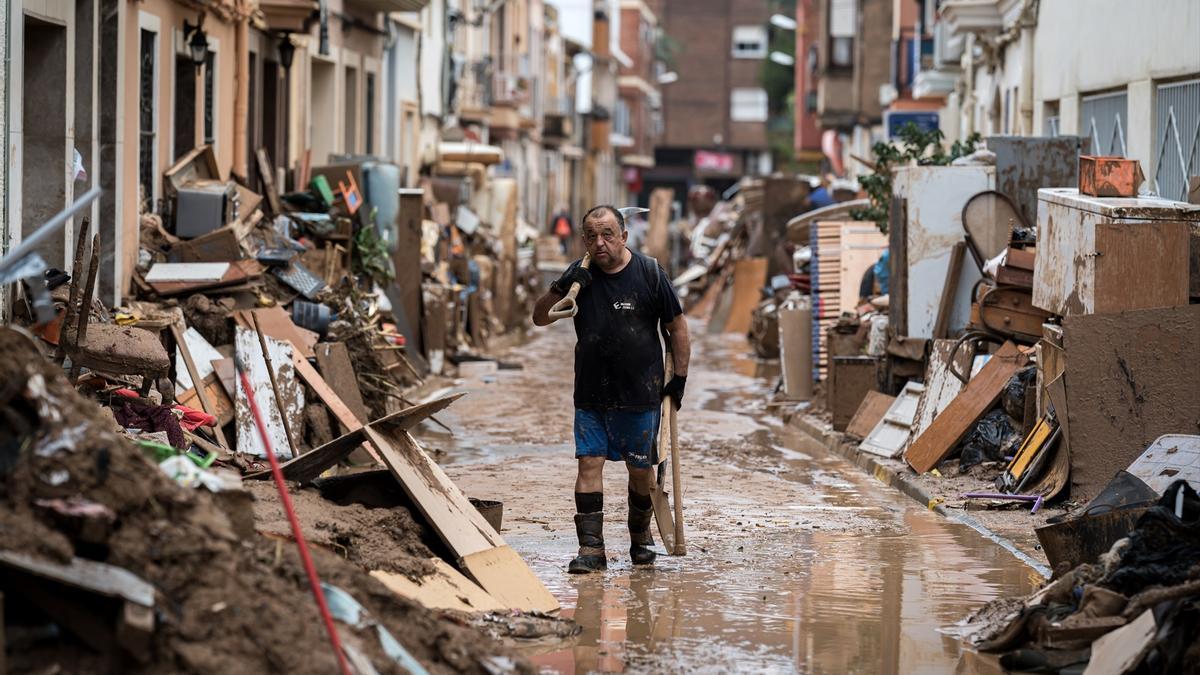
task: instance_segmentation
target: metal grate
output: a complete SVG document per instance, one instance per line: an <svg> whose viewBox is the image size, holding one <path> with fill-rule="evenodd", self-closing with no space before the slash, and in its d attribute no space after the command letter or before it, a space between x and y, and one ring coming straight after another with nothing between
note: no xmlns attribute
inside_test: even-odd
<svg viewBox="0 0 1200 675"><path fill-rule="evenodd" d="M1200 174L1200 79L1183 82L1161 85L1157 87L1156 107L1155 188L1160 197L1186 201L1188 177Z"/></svg>
<svg viewBox="0 0 1200 675"><path fill-rule="evenodd" d="M1093 152L1099 155L1126 157L1126 131L1128 100L1126 92L1113 93L1083 97L1080 106L1080 127L1087 136L1091 138Z"/></svg>

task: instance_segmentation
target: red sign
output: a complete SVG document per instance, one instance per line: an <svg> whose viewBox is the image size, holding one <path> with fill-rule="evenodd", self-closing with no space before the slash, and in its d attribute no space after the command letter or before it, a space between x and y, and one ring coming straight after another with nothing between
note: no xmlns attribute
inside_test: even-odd
<svg viewBox="0 0 1200 675"><path fill-rule="evenodd" d="M732 154L699 150L694 154L694 168L698 170L732 173L734 168L734 158Z"/></svg>

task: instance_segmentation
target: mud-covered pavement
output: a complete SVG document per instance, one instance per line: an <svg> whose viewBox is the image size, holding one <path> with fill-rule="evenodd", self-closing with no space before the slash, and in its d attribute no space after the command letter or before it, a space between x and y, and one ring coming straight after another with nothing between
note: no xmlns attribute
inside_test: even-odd
<svg viewBox="0 0 1200 675"><path fill-rule="evenodd" d="M662 556L652 569L632 568L628 559L624 466L609 462L606 471L606 537L610 560L607 574L571 576L564 571L577 546L573 526L572 364L573 332L564 322L538 332L532 341L503 357L524 367L466 380L461 385L471 393L441 416L456 431L453 437L427 425L420 432L428 447L441 449L448 473L472 496L504 501L504 538L521 553L584 629L575 642L552 646L531 658L548 671L828 672L899 673L972 671L975 657L961 655L958 642L940 631L994 596L1027 593L1039 578L1007 552L964 526L950 523L824 452L765 411L773 376L750 357L740 336L701 336L696 341L679 428L682 449L688 556Z"/></svg>

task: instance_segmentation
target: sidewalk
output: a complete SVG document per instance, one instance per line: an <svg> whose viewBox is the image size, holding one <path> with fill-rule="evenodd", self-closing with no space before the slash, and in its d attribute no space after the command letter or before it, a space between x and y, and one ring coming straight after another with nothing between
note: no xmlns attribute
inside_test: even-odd
<svg viewBox="0 0 1200 675"><path fill-rule="evenodd" d="M1043 577L1049 578L1051 573L1033 530L1045 524L1047 519L1065 512L1061 506L1044 506L1035 514L1030 514L1028 507L1014 507L1002 509L984 509L981 500L974 500L968 505L961 493L976 490L991 490L991 485L968 477L940 477L930 474L918 476L900 459L889 459L858 450L858 443L833 430L828 422L813 414L785 411L782 416L784 422L799 430L833 453L845 459L872 476L945 517L969 526L1009 551L1019 560Z"/></svg>

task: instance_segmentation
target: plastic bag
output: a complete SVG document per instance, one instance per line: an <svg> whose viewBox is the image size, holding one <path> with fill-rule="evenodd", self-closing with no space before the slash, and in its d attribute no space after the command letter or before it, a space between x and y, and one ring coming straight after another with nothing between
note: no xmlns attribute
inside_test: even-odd
<svg viewBox="0 0 1200 675"><path fill-rule="evenodd" d="M985 462L1001 461L1020 443L1021 438L1013 422L1001 407L990 412L978 421L962 442L960 457L959 472L964 473L972 467Z"/></svg>
<svg viewBox="0 0 1200 675"><path fill-rule="evenodd" d="M1029 366L1014 374L1004 388L1001 399L1004 411L1012 418L1023 423L1025 412L1025 402L1027 386L1036 378L1036 366Z"/></svg>

